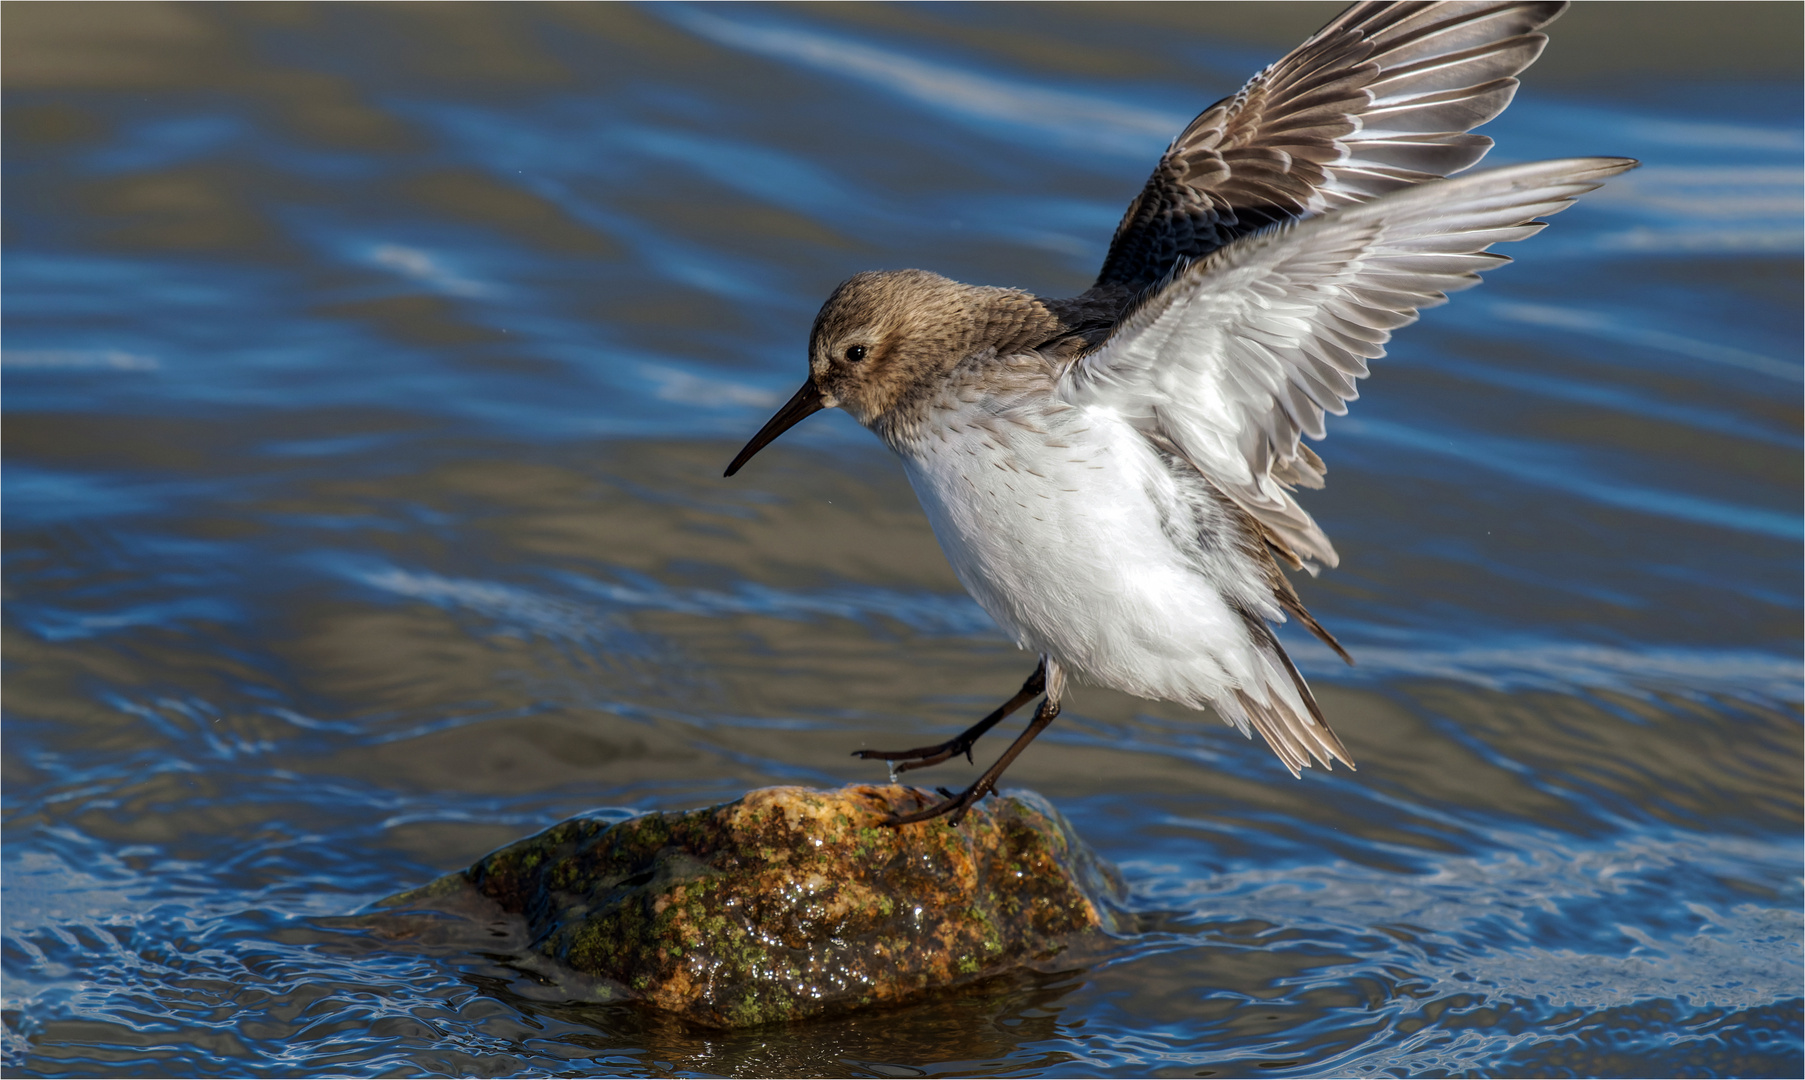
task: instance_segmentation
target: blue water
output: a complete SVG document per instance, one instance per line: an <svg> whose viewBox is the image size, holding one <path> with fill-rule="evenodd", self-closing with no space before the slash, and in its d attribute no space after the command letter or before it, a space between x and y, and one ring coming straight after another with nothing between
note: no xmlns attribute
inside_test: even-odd
<svg viewBox="0 0 1805 1080"><path fill-rule="evenodd" d="M1519 260L1404 333L1323 445L1331 485L1304 500L1341 549L1343 566L1299 587L1360 665L1284 631L1361 770L1289 779L1268 752L1206 716L1084 687L1008 778L1050 797L1127 878L1137 930L1094 966L883 1013L731 1035L693 1031L653 1015L532 1000L456 949L398 951L334 920L576 812L692 808L774 782L829 786L883 775L847 751L956 731L1015 688L1032 666L958 589L894 460L839 413L812 418L727 482L721 466L796 384L815 306L857 269L910 266L1063 296L1087 285L1120 210L1183 121L1320 22L1319 8L1273 8L1257 26L1227 9L608 7L147 7L84 20L77 4L8 11L4 145L4 1067L17 1075L734 1074L1383 1074L1798 1075L1801 1071L1801 123L1796 70L1761 63L1761 39L1797 40L1798 9L1776 4L1736 37L1665 15L1647 31L1696 43L1696 69L1642 66L1603 13L1573 12L1493 135L1493 162L1622 153L1646 162L1508 252Z"/></svg>

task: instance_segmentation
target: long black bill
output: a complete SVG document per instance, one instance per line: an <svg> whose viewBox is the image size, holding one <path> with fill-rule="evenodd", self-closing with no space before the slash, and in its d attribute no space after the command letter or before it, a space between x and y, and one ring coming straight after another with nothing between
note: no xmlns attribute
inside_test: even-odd
<svg viewBox="0 0 1805 1080"><path fill-rule="evenodd" d="M759 431L746 445L726 468L724 476L731 477L759 451L801 420L826 407L820 391L811 376L796 393Z"/></svg>

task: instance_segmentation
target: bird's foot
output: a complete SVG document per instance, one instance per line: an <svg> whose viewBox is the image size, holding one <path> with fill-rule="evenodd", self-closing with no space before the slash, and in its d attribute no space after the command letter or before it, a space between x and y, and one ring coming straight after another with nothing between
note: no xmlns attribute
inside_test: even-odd
<svg viewBox="0 0 1805 1080"><path fill-rule="evenodd" d="M962 735L941 744L904 751L859 750L853 752L853 756L865 760L882 760L890 763L893 780L895 774L935 765L961 754L967 757L969 763L972 759L971 751L975 740Z"/></svg>
<svg viewBox="0 0 1805 1080"><path fill-rule="evenodd" d="M962 792L956 794L943 787L935 789L943 796L943 801L909 814L891 814L883 824L894 827L926 821L945 816L949 825L957 827L970 809L988 793L994 781L991 777L985 776Z"/></svg>
<svg viewBox="0 0 1805 1080"><path fill-rule="evenodd" d="M938 764L960 754L972 762L972 749L976 742L997 724L1045 689L1047 662L1045 657L1015 696L974 725L953 738L940 744L903 751L857 750L852 755L863 760L882 760L890 763L890 780L895 783L897 774Z"/></svg>

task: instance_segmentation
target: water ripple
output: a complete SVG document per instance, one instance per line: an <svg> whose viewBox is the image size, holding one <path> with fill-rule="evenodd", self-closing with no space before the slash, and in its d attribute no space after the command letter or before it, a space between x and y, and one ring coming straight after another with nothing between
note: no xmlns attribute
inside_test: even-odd
<svg viewBox="0 0 1805 1080"><path fill-rule="evenodd" d="M810 419L730 482L720 468L796 385L818 300L853 271L904 264L1063 296L1084 289L1145 169L1188 117L1310 28L1301 9L1274 6L1242 26L1232 8L666 6L268 6L26 5L6 12L5 654L0 1063L10 1075L1223 1075L1799 1075L1801 1059L1800 321L1796 266L1805 220L1797 78L1761 58L1799 38L1796 7L1750 4L1733 21L1667 8L1634 35L1577 5L1491 135L1494 163L1615 152L1645 161L1511 253L1521 261L1401 334L1327 444L1329 488L1301 496L1346 557L1300 593L1360 660L1352 669L1291 624L1283 636L1362 768L1289 779L1264 750L1205 715L1086 688L1009 775L1046 793L1129 875L1139 929L1092 965L788 1032L697 1033L641 1012L550 1001L467 942L389 940L348 915L563 818L703 806L763 784L873 779L847 750L961 730L1017 686L1030 664L958 588L893 458L841 413Z"/></svg>

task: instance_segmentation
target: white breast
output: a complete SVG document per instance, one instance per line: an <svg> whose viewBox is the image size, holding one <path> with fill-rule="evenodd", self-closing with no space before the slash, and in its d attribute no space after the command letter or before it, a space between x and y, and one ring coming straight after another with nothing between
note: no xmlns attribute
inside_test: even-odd
<svg viewBox="0 0 1805 1080"><path fill-rule="evenodd" d="M1228 538L1198 533L1194 503L1147 439L1109 408L1072 408L1041 399L1000 413L974 404L936 413L928 428L903 453L909 477L954 570L971 595L1026 649L1047 653L1087 682L1198 707L1234 688L1265 680L1244 624L1224 594L1263 614L1272 607L1269 593L1259 596L1260 573Z"/></svg>

